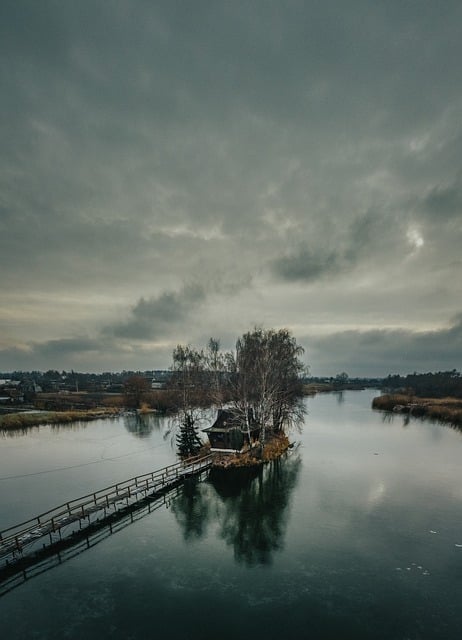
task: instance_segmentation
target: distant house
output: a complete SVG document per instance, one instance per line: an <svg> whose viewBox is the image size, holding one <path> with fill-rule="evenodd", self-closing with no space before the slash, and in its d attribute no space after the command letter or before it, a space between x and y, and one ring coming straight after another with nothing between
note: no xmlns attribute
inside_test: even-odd
<svg viewBox="0 0 462 640"><path fill-rule="evenodd" d="M17 380L4 379L0 379L0 404L19 404L24 402L24 397L23 393L21 389L21 382Z"/></svg>
<svg viewBox="0 0 462 640"><path fill-rule="evenodd" d="M208 436L212 452L219 452L232 453L239 452L247 445L251 445L258 440L260 429L253 419L249 419L250 425L250 443L249 440L249 433L247 427L243 422L241 418L229 410L219 410L214 424L210 427L203 430Z"/></svg>

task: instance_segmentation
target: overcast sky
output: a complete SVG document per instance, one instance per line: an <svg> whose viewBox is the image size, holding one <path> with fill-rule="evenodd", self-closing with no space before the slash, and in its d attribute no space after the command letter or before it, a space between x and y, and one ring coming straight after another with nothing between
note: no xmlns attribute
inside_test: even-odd
<svg viewBox="0 0 462 640"><path fill-rule="evenodd" d="M373 375L462 368L462 3L458 0L242 0L124 1L2 0L0 7L0 370L53 368L84 371L164 368L170 365L172 348L178 343L205 344L210 336L219 337L224 348L232 347L238 336L255 325L289 328L304 347L312 375Z"/></svg>

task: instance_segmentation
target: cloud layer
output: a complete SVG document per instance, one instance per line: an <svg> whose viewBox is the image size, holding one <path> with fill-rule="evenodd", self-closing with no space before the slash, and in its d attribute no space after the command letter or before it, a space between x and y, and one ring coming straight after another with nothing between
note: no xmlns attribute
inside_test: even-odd
<svg viewBox="0 0 462 640"><path fill-rule="evenodd" d="M361 373L398 371L403 341L410 345L399 370L441 368L452 359L436 336L443 335L461 309L462 162L460 1L422 4L360 0L327 3L198 1L184 6L173 3L66 3L7 0L0 6L0 125L2 141L0 160L0 268L2 287L0 318L0 369L60 366L89 369L168 366L172 346L217 334L230 343L253 323L288 327L306 341L314 374L352 368L361 349Z"/></svg>

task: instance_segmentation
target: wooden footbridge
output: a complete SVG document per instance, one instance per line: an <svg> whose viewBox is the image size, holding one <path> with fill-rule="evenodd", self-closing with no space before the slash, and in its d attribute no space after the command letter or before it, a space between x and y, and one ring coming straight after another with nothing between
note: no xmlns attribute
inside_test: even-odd
<svg viewBox="0 0 462 640"><path fill-rule="evenodd" d="M199 474L211 466L213 455L207 455L188 459L155 471L132 478L63 504L22 523L8 528L0 532L0 579L13 573L16 566L20 568L30 566L34 563L34 558L41 558L56 547L68 547L73 543L86 538L88 547L88 535L108 525L112 531L112 522L119 519L116 515L134 511L137 506L142 506L151 501L157 501L183 482L185 478Z"/></svg>

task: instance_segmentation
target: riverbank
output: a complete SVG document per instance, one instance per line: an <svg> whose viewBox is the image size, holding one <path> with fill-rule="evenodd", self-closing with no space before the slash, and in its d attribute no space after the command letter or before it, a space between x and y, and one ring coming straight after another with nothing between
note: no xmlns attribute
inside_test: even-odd
<svg viewBox="0 0 462 640"><path fill-rule="evenodd" d="M345 383L341 384L337 383L308 383L303 385L303 396L313 396L319 393L326 393L348 391L361 391L366 388L366 384L352 383Z"/></svg>
<svg viewBox="0 0 462 640"><path fill-rule="evenodd" d="M372 400L372 408L384 411L392 411L396 413L401 413L436 420L462 429L462 400L450 397L444 398L423 398L399 394L386 394L375 398Z"/></svg>
<svg viewBox="0 0 462 640"><path fill-rule="evenodd" d="M21 429L29 427L47 424L68 423L76 421L90 421L103 418L115 417L119 414L119 410L114 408L107 408L103 409L79 410L58 412L50 411L25 412L11 413L0 416L0 429L7 430Z"/></svg>
<svg viewBox="0 0 462 640"><path fill-rule="evenodd" d="M281 433L273 435L267 442L263 450L255 447L242 453L234 454L215 454L212 467L222 469L231 469L247 467L255 467L280 457L290 446L290 442L286 435Z"/></svg>

